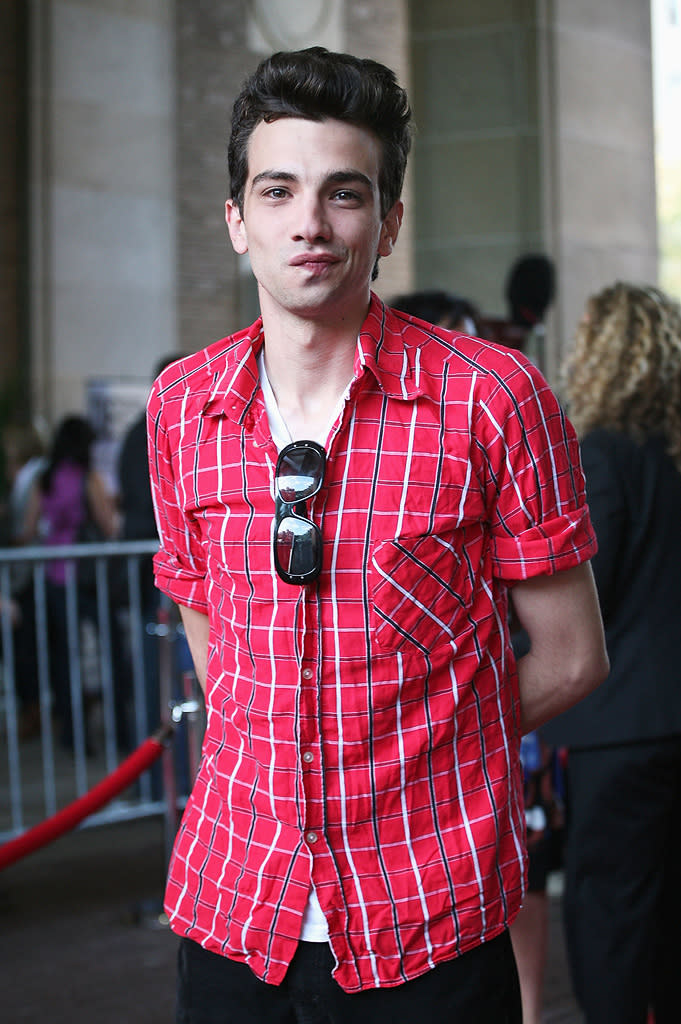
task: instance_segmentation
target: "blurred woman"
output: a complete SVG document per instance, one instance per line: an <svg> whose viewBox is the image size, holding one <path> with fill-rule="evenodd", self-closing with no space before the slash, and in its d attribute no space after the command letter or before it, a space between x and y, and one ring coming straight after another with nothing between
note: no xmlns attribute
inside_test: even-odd
<svg viewBox="0 0 681 1024"><path fill-rule="evenodd" d="M71 415L63 419L55 433L46 467L33 489L28 507L24 541L38 540L47 545L70 545L79 541L83 525L91 518L100 530L103 539L113 539L117 532L117 516L115 503L101 475L92 468L91 455L94 433L88 421L81 416ZM69 655L66 606L67 561L53 560L46 563L47 596L50 636L50 671L55 711L60 721L62 744L68 748L73 747L73 728L70 687Z"/></svg>
<svg viewBox="0 0 681 1024"><path fill-rule="evenodd" d="M548 736L569 748L567 771L568 814L564 906L568 952L576 994L589 1024L643 1024L652 1005L657 1024L679 1021L678 965L681 960L681 900L678 871L681 830L681 308L658 289L617 282L589 299L566 372L568 413L581 438L588 501L600 548L593 561L612 669L604 685L545 729Z"/></svg>

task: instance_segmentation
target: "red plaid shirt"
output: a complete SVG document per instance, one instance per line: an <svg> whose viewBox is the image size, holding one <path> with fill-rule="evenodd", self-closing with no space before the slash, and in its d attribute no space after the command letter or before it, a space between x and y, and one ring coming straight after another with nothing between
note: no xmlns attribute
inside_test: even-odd
<svg viewBox="0 0 681 1024"><path fill-rule="evenodd" d="M156 563L157 585L179 603L209 614L210 622L207 682L208 719L201 766L176 840L165 897L173 930L250 967L268 983L280 983L297 946L311 879L328 922L337 982L348 991L398 984L495 936L508 926L520 906L524 889L525 825L519 750L517 678L506 625L508 583L573 567L595 553L576 440L546 382L521 354L423 324L386 308L375 296L360 334L350 395L328 438L325 485L308 506L324 537L324 565L318 584L305 588L286 585L274 571L272 554L273 480L277 454L270 432L255 360L263 338L261 322L167 368L155 384L149 404L152 486L162 541Z"/></svg>

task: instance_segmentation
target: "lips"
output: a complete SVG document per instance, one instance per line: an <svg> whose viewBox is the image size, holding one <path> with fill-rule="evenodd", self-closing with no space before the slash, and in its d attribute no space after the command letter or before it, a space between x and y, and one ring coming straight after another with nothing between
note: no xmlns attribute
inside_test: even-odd
<svg viewBox="0 0 681 1024"><path fill-rule="evenodd" d="M338 258L332 254L328 253L306 253L300 254L293 257L290 262L292 266L328 265L337 262Z"/></svg>

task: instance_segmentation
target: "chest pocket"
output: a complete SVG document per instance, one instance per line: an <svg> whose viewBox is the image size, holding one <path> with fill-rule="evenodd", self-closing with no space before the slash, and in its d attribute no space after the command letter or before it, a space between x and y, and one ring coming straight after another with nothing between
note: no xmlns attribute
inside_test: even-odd
<svg viewBox="0 0 681 1024"><path fill-rule="evenodd" d="M428 652L455 639L457 621L471 607L475 576L469 550L463 543L463 529L447 537L434 535L403 536L379 543L372 553L373 597L372 615L374 639L380 648L393 652L411 647Z"/></svg>

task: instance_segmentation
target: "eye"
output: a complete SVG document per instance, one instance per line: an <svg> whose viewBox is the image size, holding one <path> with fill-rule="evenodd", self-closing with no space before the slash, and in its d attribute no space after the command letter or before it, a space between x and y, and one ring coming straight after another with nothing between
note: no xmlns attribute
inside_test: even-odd
<svg viewBox="0 0 681 1024"><path fill-rule="evenodd" d="M263 197L278 200L286 198L288 195L288 190L282 186L273 186L263 192Z"/></svg>
<svg viewBox="0 0 681 1024"><path fill-rule="evenodd" d="M359 204L362 200L362 196L356 191L349 189L339 189L333 193L332 198L344 204Z"/></svg>

